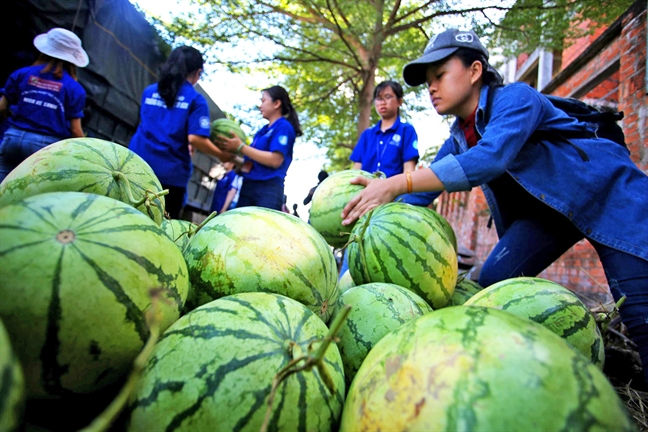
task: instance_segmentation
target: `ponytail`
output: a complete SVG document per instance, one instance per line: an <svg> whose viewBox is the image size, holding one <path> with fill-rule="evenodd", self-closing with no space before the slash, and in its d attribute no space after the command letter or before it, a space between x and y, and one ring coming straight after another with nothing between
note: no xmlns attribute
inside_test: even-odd
<svg viewBox="0 0 648 432"><path fill-rule="evenodd" d="M180 88L190 74L202 68L203 66L203 58L200 52L194 48L187 46L182 46L173 50L165 64L161 68L161 77L158 83L158 92L168 108L173 108Z"/></svg>
<svg viewBox="0 0 648 432"><path fill-rule="evenodd" d="M487 59L483 54L476 50L468 48L459 48L453 55L460 59L465 67L470 67L474 61L479 61L482 65L482 76L484 85L494 87L503 85L503 79L493 66L489 64Z"/></svg>
<svg viewBox="0 0 648 432"><path fill-rule="evenodd" d="M274 102L278 100L281 102L282 116L286 118L293 127L297 137L298 137L303 135L297 113L292 105L287 91L282 86L273 86L262 91L267 93Z"/></svg>

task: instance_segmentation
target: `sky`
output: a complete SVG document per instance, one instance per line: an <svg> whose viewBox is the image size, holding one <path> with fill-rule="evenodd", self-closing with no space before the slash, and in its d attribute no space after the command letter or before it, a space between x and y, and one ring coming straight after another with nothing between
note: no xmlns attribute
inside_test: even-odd
<svg viewBox="0 0 648 432"><path fill-rule="evenodd" d="M255 75L233 74L220 65L206 65L200 84L222 111L237 115L239 109L252 110L260 103L260 93L250 88L253 84L255 88L270 86L277 83L268 81L266 77ZM327 162L326 149L322 149L313 144L298 138L294 148L293 160L286 177L285 186L288 206L292 213L293 204L298 204L297 211L302 220L308 220L308 206L303 206L303 200L310 189L317 184L318 173ZM410 113L410 120L419 135L419 151L421 155L431 146L441 144L448 135L448 128L430 105L430 109L420 113ZM180 7L177 0L129 0L147 13L165 20L170 18ZM263 124L259 113L257 124ZM245 130L248 134L253 135L255 131Z"/></svg>

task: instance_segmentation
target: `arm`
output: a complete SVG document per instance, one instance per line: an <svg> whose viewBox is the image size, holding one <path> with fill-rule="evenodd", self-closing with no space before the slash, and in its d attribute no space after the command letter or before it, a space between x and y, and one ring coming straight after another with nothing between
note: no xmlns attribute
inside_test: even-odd
<svg viewBox="0 0 648 432"><path fill-rule="evenodd" d="M230 188L227 195L224 203L222 208L218 211L218 214L224 213L229 207L233 199L236 194L237 190L236 188Z"/></svg>
<svg viewBox="0 0 648 432"><path fill-rule="evenodd" d="M416 163L414 159L408 161L406 161L403 166L404 169L402 170L405 172L409 171L412 172L414 171L416 167Z"/></svg>
<svg viewBox="0 0 648 432"><path fill-rule="evenodd" d="M354 162L353 169L356 170L361 170L362 168L362 163L360 162Z"/></svg>
<svg viewBox="0 0 648 432"><path fill-rule="evenodd" d="M225 162L231 160L233 156L232 153L227 152L223 151L213 144L209 138L202 136L198 135L188 134L188 140L189 144L194 148L199 150L204 153L212 155L218 158L221 162Z"/></svg>
<svg viewBox="0 0 648 432"><path fill-rule="evenodd" d="M70 120L71 131L72 137L76 138L80 138L85 136L81 125L81 119L79 118L74 118Z"/></svg>
<svg viewBox="0 0 648 432"><path fill-rule="evenodd" d="M242 154L255 161L263 165L276 169L280 167L284 161L284 157L280 152L259 150L247 145L241 145L243 144L239 137L233 135L229 138L221 135L217 136L220 149L230 152L235 152L240 148L239 154Z"/></svg>
<svg viewBox="0 0 648 432"><path fill-rule="evenodd" d="M0 115L3 115L1 116L6 117L8 108L8 101L7 99L3 94L0 98Z"/></svg>

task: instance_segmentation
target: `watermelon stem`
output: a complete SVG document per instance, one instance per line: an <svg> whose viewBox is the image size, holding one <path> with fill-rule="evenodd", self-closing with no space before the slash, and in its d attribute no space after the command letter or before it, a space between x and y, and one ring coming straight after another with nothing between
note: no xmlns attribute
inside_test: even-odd
<svg viewBox="0 0 648 432"><path fill-rule="evenodd" d="M191 234L192 236L194 235L201 229L210 221L219 214L215 211L213 212L207 216L205 220L195 228Z"/></svg>
<svg viewBox="0 0 648 432"><path fill-rule="evenodd" d="M102 432L108 430L112 424L119 415L128 401L155 347L160 335L160 325L162 321L162 315L159 306L159 302L164 300L160 298L158 289L150 289L151 301L151 305L145 313L145 317L150 333L148 340L142 350L134 361L133 368L126 382L119 393L106 409L97 417L90 424L79 432Z"/></svg>
<svg viewBox="0 0 648 432"><path fill-rule="evenodd" d="M151 210L152 205L159 208L162 213L164 213L164 209L160 204L152 203L155 198L159 199L163 196L168 194L170 190L166 189L158 192L154 192L150 190L145 190L143 195L138 201L133 195L131 186L127 177L121 172L117 171L113 171L112 176L117 182L121 181L124 183L126 194L127 192L129 203L134 207L138 207L143 204L146 206L148 215L153 218Z"/></svg>
<svg viewBox="0 0 648 432"><path fill-rule="evenodd" d="M620 298L616 304L612 306L612 310L608 311L604 309L602 313L597 314L597 321L602 332L607 332L609 325L614 317L619 314L619 309L627 299L625 295Z"/></svg>
<svg viewBox="0 0 648 432"><path fill-rule="evenodd" d="M362 271L364 275L365 282L367 283L371 281L370 276L368 272L368 268L364 251L363 239L366 231L369 225L374 210L371 210L367 215L367 219L365 220L361 230L358 236L355 236L354 240L359 239L358 244L360 257L362 264Z"/></svg>
<svg viewBox="0 0 648 432"><path fill-rule="evenodd" d="M324 358L326 351L332 342L336 341L336 336L351 311L351 305L344 305L333 321L326 336L322 339L313 342L309 345L308 350L309 354L296 358L291 361L275 375L268 400L268 404L264 421L260 430L262 432L266 432L272 411L273 402L278 388L281 383L291 375L303 371L309 371L316 367L321 377L331 394L335 394L335 385L331 376L324 363ZM312 348L315 342L321 342L313 354ZM300 366L296 366L302 361L305 363Z"/></svg>

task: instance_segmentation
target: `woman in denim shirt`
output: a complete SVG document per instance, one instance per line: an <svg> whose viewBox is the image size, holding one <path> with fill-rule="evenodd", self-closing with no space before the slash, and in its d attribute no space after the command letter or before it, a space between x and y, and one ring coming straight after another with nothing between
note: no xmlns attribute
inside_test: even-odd
<svg viewBox="0 0 648 432"><path fill-rule="evenodd" d="M457 116L449 137L429 168L384 179L371 180L356 178L353 183L367 186L344 209L342 216L346 225L370 210L406 192L467 191L479 185L483 189L500 239L481 269L479 284L485 286L513 277L537 275L581 239L586 238L595 248L603 265L614 299L627 298L620 311L624 323L637 346L644 366L644 377L648 383L648 221L648 178L630 159L628 150L619 144L596 136L591 126L568 116L537 91L524 83L501 86L501 78L488 62L488 53L473 32L449 29L431 38L422 57L404 66L404 80L410 85L427 84L433 106L439 114ZM546 138L553 133L583 137L566 140Z"/></svg>

